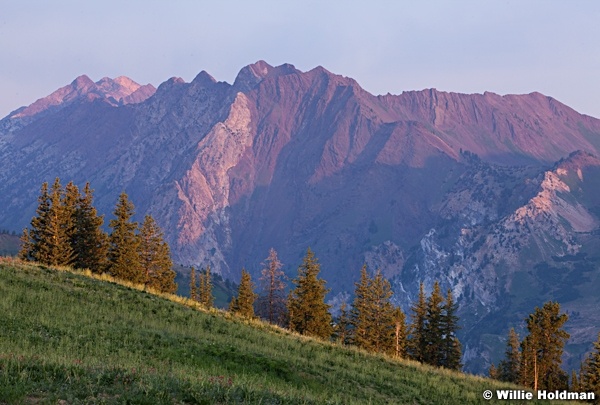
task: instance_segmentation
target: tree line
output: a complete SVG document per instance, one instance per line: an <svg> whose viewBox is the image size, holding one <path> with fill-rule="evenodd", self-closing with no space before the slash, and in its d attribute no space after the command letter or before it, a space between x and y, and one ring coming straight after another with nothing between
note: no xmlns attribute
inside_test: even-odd
<svg viewBox="0 0 600 405"><path fill-rule="evenodd" d="M490 378L522 385L537 390L545 390L552 391L569 389L576 392L594 392L600 398L600 333L592 351L581 365L579 373L573 370L569 382L569 376L561 367L561 358L563 354L564 345L570 336L563 328L568 319L568 315L560 312L560 303L549 301L540 308L536 307L533 313L528 316L526 323L528 333L522 341L512 327L508 335L504 359L496 365L492 364L489 371Z"/></svg>
<svg viewBox="0 0 600 405"><path fill-rule="evenodd" d="M434 282L432 293L428 297L421 282L417 300L410 306L410 323L401 308L394 306L391 300L393 294L389 281L378 271L370 275L365 264L361 270L360 280L356 282L352 305L342 304L339 316L334 320L325 299L328 291L325 280L319 278L320 263L309 247L293 283L293 288L286 294L286 277L276 251L272 248L262 265L259 294L255 293L255 286L249 273L243 268L237 295L229 304L229 311L245 317L258 317L304 335L333 340L345 345L354 345L366 350L414 360L427 364L452 369L461 369L461 345L456 334L459 329L456 303L449 288L444 296L438 281ZM82 192L70 181L64 188L57 177L52 186L42 183L35 216L31 219L31 226L23 231L19 258L44 264L89 269L95 273L107 273L117 278L144 285L163 292L175 292L177 288L168 244L152 216L146 215L141 225L132 220L135 208L124 191L120 194L113 213L114 217L109 223L110 233L103 232L104 217L93 207L93 191L87 182ZM557 302L549 302L538 308L526 319L528 335L521 341L513 328L509 332L504 360L489 369L489 377L526 386L536 390L553 390L594 391L600 397L600 333L590 356L582 363L579 373L573 371L570 383L568 374L560 368L564 345L570 336L563 328L568 316L561 313ZM190 298L207 308L212 307L214 301L211 270L209 265L198 272L192 267L190 277Z"/></svg>
<svg viewBox="0 0 600 405"><path fill-rule="evenodd" d="M258 317L304 335L335 341L345 345L354 345L371 352L383 353L397 357L413 359L431 365L453 369L461 369L461 346L456 334L458 327L457 307L450 290L443 296L439 283L435 282L431 295L427 296L421 283L419 298L411 308L411 320L409 324L402 309L393 305L391 298L393 294L389 281L378 271L371 277L365 264L361 271L361 278L355 285L355 297L350 308L342 303L340 316L334 320L330 312L330 305L324 301L328 291L325 280L319 278L320 263L309 247L298 270L297 277L291 280L293 287L289 293L285 294L285 276L275 250L271 249L269 255L263 264L260 280L261 293L257 294L249 273L243 268L237 296L230 301L229 310L246 317Z"/></svg>
<svg viewBox="0 0 600 405"><path fill-rule="evenodd" d="M106 233L102 228L104 216L98 214L93 204L93 191L87 182L83 192L71 181L64 188L57 177L51 187L46 182L42 184L35 216L31 220L30 227L24 229L21 239L22 245L19 255L22 260L33 261L48 265L65 266L90 270L94 273L106 273L116 278L147 286L159 291L172 293L177 290L169 246L164 240L163 233L151 215L146 215L141 225L132 220L135 213L134 206L125 192L121 193L114 209L114 219L109 221L110 233Z"/></svg>

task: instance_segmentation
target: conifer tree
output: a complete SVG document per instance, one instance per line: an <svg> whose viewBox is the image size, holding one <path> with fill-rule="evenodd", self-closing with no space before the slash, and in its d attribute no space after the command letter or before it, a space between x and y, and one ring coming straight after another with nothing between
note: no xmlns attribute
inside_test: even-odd
<svg viewBox="0 0 600 405"><path fill-rule="evenodd" d="M520 380L521 355L519 338L513 327L509 332L505 354L505 359L500 362L498 368L498 378L499 380L517 384Z"/></svg>
<svg viewBox="0 0 600 405"><path fill-rule="evenodd" d="M199 278L200 289L199 290L199 296L198 298L200 303L207 308L212 308L214 303L213 288L211 272L210 265L208 265L204 271L200 273Z"/></svg>
<svg viewBox="0 0 600 405"><path fill-rule="evenodd" d="M408 348L410 357L415 360L420 362L424 362L426 349L427 349L427 342L425 334L426 330L427 303L424 289L424 285L421 281L419 289L419 294L416 302L411 307L412 314L411 315L410 335Z"/></svg>
<svg viewBox="0 0 600 405"><path fill-rule="evenodd" d="M249 318L254 317L254 304L256 296L250 274L244 269L242 269L242 274L240 284L238 288L238 295L232 299L230 306L230 311Z"/></svg>
<svg viewBox="0 0 600 405"><path fill-rule="evenodd" d="M560 305L556 302L546 302L542 308L538 308L527 318L527 328L530 334L522 341L521 362L521 383L536 390L560 390L568 388L568 376L560 367L564 344L569 337L568 333L562 329L564 324L568 319L567 314L560 314Z"/></svg>
<svg viewBox="0 0 600 405"><path fill-rule="evenodd" d="M582 389L581 388L577 374L578 373L574 370L572 370L571 377L571 382L569 388L570 391L573 392L578 392Z"/></svg>
<svg viewBox="0 0 600 405"><path fill-rule="evenodd" d="M443 308L444 299L441 293L439 284L436 280L434 284L432 293L427 301L426 323L424 333L427 344L425 351L423 360L425 363L441 367L443 359Z"/></svg>
<svg viewBox="0 0 600 405"><path fill-rule="evenodd" d="M352 336L354 344L369 351L382 352L393 354L395 350L395 337L396 325L395 312L390 300L392 293L389 282L384 278L379 270L372 279L368 275L365 264L361 271L361 280L355 284L355 298L352 311ZM398 342L401 347L403 342Z"/></svg>
<svg viewBox="0 0 600 405"><path fill-rule="evenodd" d="M497 380L499 377L498 371L494 364L492 363L489 368L488 373L489 378Z"/></svg>
<svg viewBox="0 0 600 405"><path fill-rule="evenodd" d="M194 267L192 266L190 274L190 285L189 283L190 291L190 299L194 301L198 301L198 295L196 275L196 271Z"/></svg>
<svg viewBox="0 0 600 405"><path fill-rule="evenodd" d="M48 187L48 183L44 182L41 187L40 194L38 198L38 206L36 209L36 214L31 221L31 230L25 229L22 236L22 247L19 256L25 260L36 261L47 264L49 259L49 248L47 240L47 229L48 227L51 203Z"/></svg>
<svg viewBox="0 0 600 405"><path fill-rule="evenodd" d="M31 261L35 260L34 256L33 243L32 237L28 228L24 228L20 239L21 243L20 249L18 253L18 258L25 261Z"/></svg>
<svg viewBox="0 0 600 405"><path fill-rule="evenodd" d="M145 283L145 275L140 260L139 253L139 239L136 234L137 223L131 220L134 214L134 204L129 199L126 193L122 192L120 196L114 212L115 219L109 221L109 226L112 230L109 239L108 264L108 272L113 276L117 278L135 283L141 284Z"/></svg>
<svg viewBox="0 0 600 405"><path fill-rule="evenodd" d="M373 305L373 300L371 288L371 279L368 274L366 265L365 263L361 269L361 276L359 282L355 283L355 288L354 299L351 312L351 321L352 327L351 340L353 344L361 348L370 348L372 339L371 330L373 321L371 317L374 312Z"/></svg>
<svg viewBox="0 0 600 405"><path fill-rule="evenodd" d="M268 256L263 264L263 268L260 279L262 287L262 293L259 299L259 313L261 317L265 319L270 323L278 324L282 326L286 324L287 311L286 306L286 300L284 292L285 286L284 280L285 275L281 269L283 264L279 261L276 250L271 248Z"/></svg>
<svg viewBox="0 0 600 405"><path fill-rule="evenodd" d="M408 333L406 323L406 317L404 313L400 308L396 307L393 312L393 319L395 328L394 333L395 348L394 353L395 357L404 358L407 356L407 339Z"/></svg>
<svg viewBox="0 0 600 405"><path fill-rule="evenodd" d="M336 341L342 344L349 344L351 320L349 312L345 301L340 308L340 315L335 323L334 330L334 336Z"/></svg>
<svg viewBox="0 0 600 405"><path fill-rule="evenodd" d="M330 306L325 303L325 296L330 291L325 288L325 281L317 277L320 271L320 266L317 259L309 247L302 264L298 269L298 277L292 281L295 287L291 292L288 302L289 320L289 329L305 335L323 338L329 338L333 332L331 315L329 311Z"/></svg>
<svg viewBox="0 0 600 405"><path fill-rule="evenodd" d="M70 242L70 232L72 232L72 226L71 219L65 206L64 195L64 190L60 183L60 179L56 178L49 193L47 182L42 185L41 194L38 199L39 204L36 213L38 215L31 220L32 229L23 235L23 241L29 236L29 241L24 246L21 257L29 258L50 265L70 265L75 257ZM25 252L26 248L30 252Z"/></svg>
<svg viewBox="0 0 600 405"><path fill-rule="evenodd" d="M451 290L448 288L446 299L443 308L441 327L442 336L441 361L440 365L446 368L458 370L462 367L461 360L462 355L461 346L456 333L459 328L458 323L458 315L456 317L457 305L454 301Z"/></svg>
<svg viewBox="0 0 600 405"><path fill-rule="evenodd" d="M170 255L170 249L168 245L164 240L163 233L151 215L146 215L143 223L139 230L139 252L142 269L144 273L145 285L161 292L172 293L176 291L177 287L175 280L176 275L172 268L173 264Z"/></svg>
<svg viewBox="0 0 600 405"><path fill-rule="evenodd" d="M382 273L378 270L372 279L370 287L373 300L373 312L371 316L373 327L371 331L372 341L372 349L377 352L392 354L395 352L395 339L396 321L394 317L395 310L390 301L391 297L393 293L389 281L385 279Z"/></svg>
<svg viewBox="0 0 600 405"><path fill-rule="evenodd" d="M77 253L75 249L77 234L76 214L79 206L80 194L78 187L71 181L65 186L63 197L61 202L62 206L61 220L62 224L61 225L64 229L69 247L72 251L72 259L70 264L75 266L77 259Z"/></svg>
<svg viewBox="0 0 600 405"><path fill-rule="evenodd" d="M75 228L72 245L75 253L75 261L74 266L78 268L85 268L89 269L94 273L101 273L106 270L108 250L108 237L105 232L101 228L104 222L103 216L99 216L96 209L93 205L93 191L88 183L86 183L83 195L80 196L75 213Z"/></svg>
<svg viewBox="0 0 600 405"><path fill-rule="evenodd" d="M592 351L584 363L582 372L580 374L580 379L579 383L581 388L581 391L594 392L597 399L600 398L600 334L599 332L598 337L593 346L594 346Z"/></svg>

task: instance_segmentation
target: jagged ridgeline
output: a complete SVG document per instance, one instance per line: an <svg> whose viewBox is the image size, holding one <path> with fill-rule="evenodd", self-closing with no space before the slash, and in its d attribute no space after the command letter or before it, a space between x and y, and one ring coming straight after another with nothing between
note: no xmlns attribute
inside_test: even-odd
<svg viewBox="0 0 600 405"><path fill-rule="evenodd" d="M261 61L243 68L233 84L217 81L204 71L189 83L173 77L156 88L140 85L127 78L92 80L82 76L55 93L0 119L0 228L23 229L35 214L39 185L59 177L83 185L88 180L95 186L95 204L101 213L111 213L122 189L127 191L141 219L149 212L163 231L175 262L184 266L211 267L211 273L239 282L243 267L258 281L262 261L271 247L277 249L286 276L293 279L296 265L309 245L319 255L322 278L328 281L328 300L336 306L352 293L364 262L371 269L379 268L391 284L395 303L407 313L423 281L428 294L437 279L443 292L451 288L463 326L458 336L463 344L463 362L470 371L484 373L502 351L510 326L523 336L526 326L522 321L533 308L557 300L571 317L566 327L572 338L565 347L565 360L576 369L596 338L594 326L600 325L600 314L595 309L595 292L600 289L600 159L600 122L542 94L513 95L449 93L432 89L377 96L368 93L355 81L318 67L305 73L288 64L275 67Z"/></svg>

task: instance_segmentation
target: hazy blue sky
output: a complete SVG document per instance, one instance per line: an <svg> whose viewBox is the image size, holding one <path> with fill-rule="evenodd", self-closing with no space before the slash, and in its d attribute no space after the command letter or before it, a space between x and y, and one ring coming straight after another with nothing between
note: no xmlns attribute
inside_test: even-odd
<svg viewBox="0 0 600 405"><path fill-rule="evenodd" d="M96 81L103 77L125 75L142 84L151 83L157 86L170 77L179 76L190 82L200 70L206 70L218 80L232 82L241 67L262 59L273 65L290 62L303 71L320 65L335 73L354 78L367 90L378 95L434 87L440 90L472 93L490 91L502 94L538 91L556 98L581 112L600 118L600 2L591 0L439 1L238 1L158 1L8 0L0 2L0 118L22 105L27 105L84 74Z"/></svg>

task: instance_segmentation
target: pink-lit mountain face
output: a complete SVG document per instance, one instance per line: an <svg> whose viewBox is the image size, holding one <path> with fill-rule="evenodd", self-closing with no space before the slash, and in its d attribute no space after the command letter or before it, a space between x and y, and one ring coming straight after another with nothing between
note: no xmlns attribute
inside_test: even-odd
<svg viewBox="0 0 600 405"><path fill-rule="evenodd" d="M36 101L27 107L23 107L13 112L3 119L0 124L0 131L9 132L19 129L44 116L58 111L74 103L90 102L96 100L101 100L111 105L116 106L139 103L153 95L156 90L151 84L141 85L124 76L113 79L106 77L95 83L85 75L78 77L70 84L59 89L47 96Z"/></svg>
<svg viewBox="0 0 600 405"><path fill-rule="evenodd" d="M467 335L464 359L472 370L481 370L496 350L480 339L480 333L505 336L507 323L516 324L544 299L560 298L567 309L577 312L589 302L589 294L569 277L585 279L593 286L600 287L597 258L600 194L595 192L599 176L600 122L539 93L503 96L490 93L469 95L428 90L381 96L370 95L352 79L336 75L320 67L304 73L289 65L274 67L262 61L242 69L233 84L216 81L203 71L190 84L173 77L157 88L141 86L127 78L103 79L95 83L83 76L49 96L0 120L0 228L22 229L33 216L40 184L59 176L63 181L90 182L96 191L96 207L109 218L120 191L126 190L136 205L138 218L150 212L163 228L178 263L210 266L227 277L237 278L243 266L257 276L270 247L276 248L291 277L309 245L319 258L334 304L353 291L362 263L381 270L394 284L396 301L406 309L423 280L429 288L436 278L453 290L461 305L465 337L472 325L487 325L485 330ZM579 334L579 344L595 339L595 332ZM598 315L585 315L598 324ZM572 289L560 289L566 281Z"/></svg>

